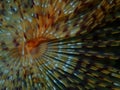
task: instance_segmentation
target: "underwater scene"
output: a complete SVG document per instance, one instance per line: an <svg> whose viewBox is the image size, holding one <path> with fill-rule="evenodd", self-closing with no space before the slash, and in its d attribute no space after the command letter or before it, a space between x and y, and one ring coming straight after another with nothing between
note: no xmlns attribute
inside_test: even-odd
<svg viewBox="0 0 120 90"><path fill-rule="evenodd" d="M0 0L0 90L120 90L120 0Z"/></svg>

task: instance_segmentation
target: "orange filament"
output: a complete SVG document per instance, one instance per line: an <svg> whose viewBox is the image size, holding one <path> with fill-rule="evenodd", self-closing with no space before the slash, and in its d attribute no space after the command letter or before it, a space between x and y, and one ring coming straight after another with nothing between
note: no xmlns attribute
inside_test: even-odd
<svg viewBox="0 0 120 90"><path fill-rule="evenodd" d="M48 40L46 38L40 37L41 38L36 38L28 41L26 42L26 46L27 50L31 52L34 48L38 47L41 43L46 42Z"/></svg>

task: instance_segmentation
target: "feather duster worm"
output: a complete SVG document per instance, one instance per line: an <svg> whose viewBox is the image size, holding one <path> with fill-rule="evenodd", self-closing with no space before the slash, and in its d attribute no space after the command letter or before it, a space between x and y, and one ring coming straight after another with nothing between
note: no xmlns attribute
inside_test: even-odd
<svg viewBox="0 0 120 90"><path fill-rule="evenodd" d="M120 0L0 0L0 90L120 90L120 43L120 25L119 27L120 19Z"/></svg>

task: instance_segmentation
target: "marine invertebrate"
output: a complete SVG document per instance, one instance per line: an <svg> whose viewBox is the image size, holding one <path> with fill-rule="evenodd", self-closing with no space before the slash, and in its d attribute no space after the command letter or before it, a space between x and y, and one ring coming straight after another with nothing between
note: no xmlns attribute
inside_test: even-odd
<svg viewBox="0 0 120 90"><path fill-rule="evenodd" d="M18 0L1 0L0 3L0 89L2 90L6 89L11 90L17 90L15 89L24 90L55 90L78 89L82 90L86 89L110 89L115 90L120 89L120 67L118 66L120 63L120 28L119 24L120 20L120 0L72 0L74 1L68 0L24 0L26 1Z"/></svg>

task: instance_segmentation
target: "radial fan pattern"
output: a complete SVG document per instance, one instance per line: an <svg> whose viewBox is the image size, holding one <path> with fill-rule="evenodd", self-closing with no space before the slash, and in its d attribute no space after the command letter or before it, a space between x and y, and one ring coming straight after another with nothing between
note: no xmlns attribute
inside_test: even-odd
<svg viewBox="0 0 120 90"><path fill-rule="evenodd" d="M120 90L120 0L0 0L0 90Z"/></svg>

